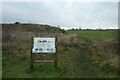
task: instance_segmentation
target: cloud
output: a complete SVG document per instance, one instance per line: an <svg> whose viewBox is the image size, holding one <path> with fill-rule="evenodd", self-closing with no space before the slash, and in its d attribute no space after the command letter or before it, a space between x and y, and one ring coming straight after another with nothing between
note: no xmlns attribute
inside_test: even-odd
<svg viewBox="0 0 120 80"><path fill-rule="evenodd" d="M120 0L1 0L0 2L118 2Z"/></svg>
<svg viewBox="0 0 120 80"><path fill-rule="evenodd" d="M29 22L40 23L53 25L57 26L58 25L67 29L70 28L74 27L89 28L117 28L118 20L118 4L115 2L26 2L28 3L24 2L4 2L2 8L2 22L7 23L13 22L13 23L17 21L24 22Z"/></svg>

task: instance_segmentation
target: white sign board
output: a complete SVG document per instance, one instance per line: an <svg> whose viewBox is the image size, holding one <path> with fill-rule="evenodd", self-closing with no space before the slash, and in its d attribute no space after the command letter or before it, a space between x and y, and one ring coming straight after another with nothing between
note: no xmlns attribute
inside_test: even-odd
<svg viewBox="0 0 120 80"><path fill-rule="evenodd" d="M56 52L55 43L55 38L36 38L38 37L34 38L33 49L32 48L32 53L55 53Z"/></svg>

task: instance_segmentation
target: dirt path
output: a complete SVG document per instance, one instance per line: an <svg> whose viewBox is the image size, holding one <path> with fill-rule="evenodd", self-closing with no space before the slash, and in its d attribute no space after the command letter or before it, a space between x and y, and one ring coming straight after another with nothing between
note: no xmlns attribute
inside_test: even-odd
<svg viewBox="0 0 120 80"><path fill-rule="evenodd" d="M80 78L96 78L107 77L106 74L99 69L94 66L90 63L87 55L89 54L89 50L82 48L84 49L80 48L81 49L74 49L69 52L73 52L72 51L75 53L68 53L63 56L64 58L65 63L64 61L65 65L64 70L62 77L77 78L75 77Z"/></svg>
<svg viewBox="0 0 120 80"><path fill-rule="evenodd" d="M76 57L75 61L79 63L74 65L77 65L78 72L82 72L81 75L81 77L87 77L92 78L97 77L101 77L105 74L101 73L101 70L98 69L92 65L89 61L88 57L87 56L89 53L89 51L85 49L80 49L80 53L75 55L77 56ZM102 75L101 76L101 74L102 74Z"/></svg>

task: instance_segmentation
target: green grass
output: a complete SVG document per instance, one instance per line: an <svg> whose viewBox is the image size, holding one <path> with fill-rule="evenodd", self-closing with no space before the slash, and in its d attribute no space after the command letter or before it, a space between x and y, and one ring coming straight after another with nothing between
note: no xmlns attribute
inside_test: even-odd
<svg viewBox="0 0 120 80"><path fill-rule="evenodd" d="M66 31L70 34L76 34L80 37L94 38L109 38L107 39L112 38L116 36L117 36L117 31Z"/></svg>
<svg viewBox="0 0 120 80"><path fill-rule="evenodd" d="M54 63L46 63L36 64L34 65L34 69L32 72L29 67L30 67L30 58L25 59L23 60L17 61L17 59L12 59L4 58L3 61L5 64L3 66L3 78L102 78L100 77L107 78L112 78L117 77L116 75L107 73L108 72L103 71L100 69L92 65L90 61L88 60L90 60L88 54L89 56L90 51L83 48L80 48L68 47L69 49L63 53L59 53L58 56L58 68L54 68Z"/></svg>
<svg viewBox="0 0 120 80"><path fill-rule="evenodd" d="M80 38L80 46L69 46L69 45L65 47L61 46L64 50L61 50L59 45L58 50L59 50L58 55L58 68L54 68L54 63L46 63L36 64L34 65L34 69L32 72L30 69L30 55L28 55L28 53L30 54L29 50L30 49L25 46L22 46L22 52L20 52L16 50L19 48L20 48L20 44L18 45L14 45L13 49L12 46L8 46L11 51L12 51L9 55L9 51L5 51L6 54L3 54L3 58L2 62L3 66L2 77L5 78L117 78L117 75L113 73L109 72L107 72L97 67L99 63L95 64L92 64L92 62L97 60L100 62L105 61L107 55L101 55L102 57L97 56L97 52L96 54L92 55L90 49L89 49L92 44L89 40L91 40L96 38L113 39L115 35L116 37L116 32L112 31L66 31L70 34L77 34L77 37ZM26 52L27 54L27 56L25 55L25 58L23 58L22 57L24 57L24 53L23 52ZM13 56L8 56L11 54ZM20 56L20 57L15 56L17 55ZM27 47L31 45L26 45L28 46ZM22 59L18 59L20 58L22 58ZM13 51L14 53L13 55ZM107 58L109 58L108 56Z"/></svg>
<svg viewBox="0 0 120 80"><path fill-rule="evenodd" d="M3 78L54 78L59 77L60 73L61 73L61 69L57 68L54 68L54 64L52 63L53 64L48 63L44 64L46 63L43 63L39 65L35 64L34 66L34 70L32 71L31 72L29 66L30 68L30 60L21 60L18 64L17 60L16 62L14 62L14 64L9 61L5 62L7 63L6 66L3 67ZM13 61L15 60L11 60Z"/></svg>

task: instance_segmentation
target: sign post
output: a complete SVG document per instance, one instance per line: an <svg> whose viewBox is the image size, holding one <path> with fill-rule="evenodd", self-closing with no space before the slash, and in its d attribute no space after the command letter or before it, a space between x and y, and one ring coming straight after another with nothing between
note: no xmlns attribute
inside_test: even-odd
<svg viewBox="0 0 120 80"><path fill-rule="evenodd" d="M32 71L33 67L33 63L34 65L33 60L33 54L31 49L31 57L30 55L31 59L31 63L30 68ZM31 40L31 48L32 50L33 39L32 37Z"/></svg>
<svg viewBox="0 0 120 80"><path fill-rule="evenodd" d="M55 54L55 68L57 68L57 52L56 52ZM56 46L57 47L57 43L58 38L56 36L56 45L55 43ZM57 51L57 48L56 49L56 50Z"/></svg>
<svg viewBox="0 0 120 80"><path fill-rule="evenodd" d="M57 67L57 51L56 53L57 48L56 50L57 44L57 37L55 38L44 38L34 37L33 39L32 37L32 42L33 46L31 52L31 64L30 68L33 69L34 63L47 62L54 62L51 60L43 60L35 61L34 58L34 54L42 54L46 53L50 54L54 54L55 55L54 60L56 69Z"/></svg>

